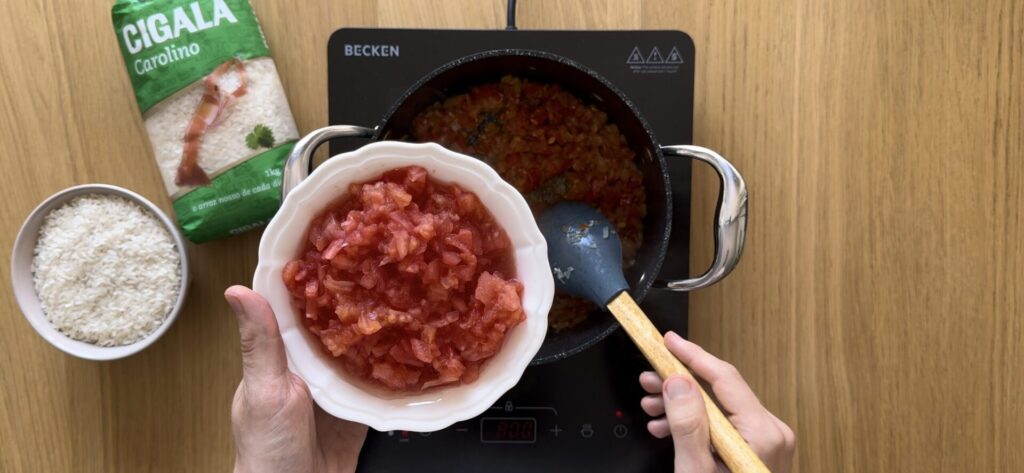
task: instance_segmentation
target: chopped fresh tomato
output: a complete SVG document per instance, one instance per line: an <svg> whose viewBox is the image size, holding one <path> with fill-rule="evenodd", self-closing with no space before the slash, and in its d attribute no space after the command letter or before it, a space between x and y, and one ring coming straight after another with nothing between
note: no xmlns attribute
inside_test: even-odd
<svg viewBox="0 0 1024 473"><path fill-rule="evenodd" d="M516 280L511 243L507 235L476 196L454 184L442 184L429 178L425 169L416 166L392 170L376 180L351 186L347 195L331 205L312 222L301 257L287 264L281 275L306 325L349 373L395 391L416 391L440 385L471 382L477 378L482 364L500 350L509 330L526 319L521 304L523 285Z"/></svg>

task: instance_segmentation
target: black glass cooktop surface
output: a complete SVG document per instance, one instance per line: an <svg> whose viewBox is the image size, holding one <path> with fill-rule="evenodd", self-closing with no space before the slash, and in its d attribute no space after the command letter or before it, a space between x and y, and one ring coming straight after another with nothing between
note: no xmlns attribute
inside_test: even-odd
<svg viewBox="0 0 1024 473"><path fill-rule="evenodd" d="M671 440L656 440L646 432L647 416L638 408L642 393L636 377L649 366L621 330L582 353L552 363L528 367L520 383L483 415L434 433L371 431L360 458L359 471L378 473L399 472L545 472L549 471L628 472L672 471ZM662 145L692 143L694 48L691 39L680 31L556 31L345 29L333 33L328 49L329 123L377 126L395 101L415 82L439 66L475 52L510 48L539 50L565 56L600 73L628 96L647 120ZM674 198L672 235L667 258L659 278L686 278L689 261L690 209L690 161L681 159L668 161ZM651 290L641 304L660 329L686 334L688 301L686 293ZM332 155L353 149L366 142L351 138L331 143Z"/></svg>

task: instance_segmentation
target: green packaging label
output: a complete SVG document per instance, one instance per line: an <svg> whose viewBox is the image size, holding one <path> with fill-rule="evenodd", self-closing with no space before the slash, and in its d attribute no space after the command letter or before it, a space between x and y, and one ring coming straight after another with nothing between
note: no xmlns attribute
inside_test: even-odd
<svg viewBox="0 0 1024 473"><path fill-rule="evenodd" d="M199 243L242 233L266 225L273 216L280 205L282 176L281 172L285 160L294 146L293 141L260 154L246 161L214 178L210 186L197 188L174 201L173 206L178 217L179 225L190 240Z"/></svg>
<svg viewBox="0 0 1024 473"><path fill-rule="evenodd" d="M248 0L117 0L112 8L113 25L153 152L168 194L172 196L179 225L187 239L199 243L238 234L265 225L280 206L281 168L299 135L257 19Z"/></svg>
<svg viewBox="0 0 1024 473"><path fill-rule="evenodd" d="M232 58L247 59L269 55L269 51L254 13L247 0L168 0L164 1L142 0L119 0L112 8L113 24L140 110L145 114L152 106L190 84L199 80L220 64Z"/></svg>

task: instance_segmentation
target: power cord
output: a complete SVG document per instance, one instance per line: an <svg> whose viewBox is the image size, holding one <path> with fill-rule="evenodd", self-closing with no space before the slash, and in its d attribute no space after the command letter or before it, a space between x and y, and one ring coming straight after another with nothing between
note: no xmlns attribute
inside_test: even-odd
<svg viewBox="0 0 1024 473"><path fill-rule="evenodd" d="M507 24L505 29L508 31L517 31L516 22L516 8L517 0L508 0L507 5Z"/></svg>

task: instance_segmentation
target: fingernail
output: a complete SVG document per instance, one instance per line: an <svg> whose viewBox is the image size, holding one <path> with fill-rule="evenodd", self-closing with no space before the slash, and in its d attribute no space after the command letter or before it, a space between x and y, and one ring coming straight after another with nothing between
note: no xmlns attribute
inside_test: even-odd
<svg viewBox="0 0 1024 473"><path fill-rule="evenodd" d="M679 377L671 378L666 382L665 390L669 399L677 399L687 395L692 391L692 386L689 381Z"/></svg>
<svg viewBox="0 0 1024 473"><path fill-rule="evenodd" d="M237 317L244 314L244 309L241 303L236 296L230 294L225 294L225 298L227 302Z"/></svg>
<svg viewBox="0 0 1024 473"><path fill-rule="evenodd" d="M682 339L679 335L672 331L670 331L665 334L664 338L667 340L668 339Z"/></svg>

